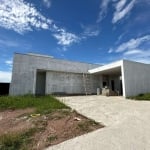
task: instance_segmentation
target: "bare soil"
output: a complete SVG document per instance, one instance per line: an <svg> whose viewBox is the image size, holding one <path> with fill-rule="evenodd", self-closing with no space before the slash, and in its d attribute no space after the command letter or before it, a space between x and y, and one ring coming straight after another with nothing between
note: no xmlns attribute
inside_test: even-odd
<svg viewBox="0 0 150 150"><path fill-rule="evenodd" d="M28 121L27 120L27 115L32 113L35 110L30 108L29 109L15 110L6 110L2 112L0 112L0 135L1 135L13 132L20 132L28 129L32 127L33 127L33 126L32 122Z"/></svg>
<svg viewBox="0 0 150 150"><path fill-rule="evenodd" d="M19 110L6 110L2 112L0 112L0 136L4 134L16 133L20 132L21 133L28 130L32 128L36 128L37 130L34 134L32 138L33 139L29 145L28 146L29 149L39 150L43 149L48 146L54 145L83 134L96 130L96 129L104 127L104 126L97 123L81 115L76 112L69 109L57 110L51 113L50 114L33 116L31 115L34 111L34 109L21 109Z"/></svg>

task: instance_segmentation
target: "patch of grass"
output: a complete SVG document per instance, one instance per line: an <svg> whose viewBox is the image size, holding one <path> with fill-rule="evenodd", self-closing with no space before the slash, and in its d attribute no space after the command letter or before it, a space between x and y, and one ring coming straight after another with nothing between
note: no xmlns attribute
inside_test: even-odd
<svg viewBox="0 0 150 150"><path fill-rule="evenodd" d="M11 109L20 109L31 108L35 108L37 113L49 113L55 109L68 109L69 107L62 103L52 96L49 95L45 96L36 96L30 95L26 95L24 96L4 96L0 97L0 110Z"/></svg>
<svg viewBox="0 0 150 150"><path fill-rule="evenodd" d="M88 122L89 124L95 126L100 124L94 120L89 120Z"/></svg>
<svg viewBox="0 0 150 150"><path fill-rule="evenodd" d="M34 125L35 125L38 132L42 132L45 131L48 124L46 120L41 119L39 120L33 121Z"/></svg>
<svg viewBox="0 0 150 150"><path fill-rule="evenodd" d="M83 122L80 122L78 125L78 127L79 129L84 132L88 132L92 131L92 128L90 127L99 126L100 124L93 120L87 120ZM102 124L101 127L103 127Z"/></svg>
<svg viewBox="0 0 150 150"><path fill-rule="evenodd" d="M47 141L50 142L54 142L52 141L57 140L57 135L51 135L47 137Z"/></svg>
<svg viewBox="0 0 150 150"><path fill-rule="evenodd" d="M86 122L81 122L83 123L79 123L78 126L79 127L81 131L88 132L89 132L90 128L89 129L89 124Z"/></svg>
<svg viewBox="0 0 150 150"><path fill-rule="evenodd" d="M128 97L129 99L140 100L146 100L150 101L150 93L142 94L142 93L136 96L130 97Z"/></svg>
<svg viewBox="0 0 150 150"><path fill-rule="evenodd" d="M82 122L78 124L78 128L79 127L81 131L87 132L90 131L89 125L91 124L87 121L86 122Z"/></svg>
<svg viewBox="0 0 150 150"><path fill-rule="evenodd" d="M63 109L62 108L61 113L63 116L67 116L70 115L71 111L71 109Z"/></svg>
<svg viewBox="0 0 150 150"><path fill-rule="evenodd" d="M53 119L58 120L59 120L67 116L70 116L72 112L71 113L71 109L62 109L60 110L55 110L52 112L48 114L47 115L48 119L53 120Z"/></svg>
<svg viewBox="0 0 150 150"><path fill-rule="evenodd" d="M36 132L36 129L34 128L32 128L27 131L23 133L19 133L7 134L0 136L0 149L3 150L26 150L27 148L27 146L30 142L31 144L32 139L32 135Z"/></svg>

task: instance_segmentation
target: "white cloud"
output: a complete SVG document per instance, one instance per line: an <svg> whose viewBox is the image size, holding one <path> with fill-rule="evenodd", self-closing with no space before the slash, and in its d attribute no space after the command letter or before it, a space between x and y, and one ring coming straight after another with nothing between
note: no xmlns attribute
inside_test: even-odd
<svg viewBox="0 0 150 150"><path fill-rule="evenodd" d="M112 53L113 51L113 49L111 47L108 51L108 53Z"/></svg>
<svg viewBox="0 0 150 150"><path fill-rule="evenodd" d="M59 32L52 35L58 40L58 44L64 46L68 46L72 44L73 43L77 43L79 41L79 37L72 33L67 32L63 29L59 30L61 29L58 30Z"/></svg>
<svg viewBox="0 0 150 150"><path fill-rule="evenodd" d="M125 59L126 59L139 62L146 63L150 63L150 50L148 46L147 45L150 41L150 35L146 35L144 36L138 38L132 39L131 39L128 41L119 45L119 46L115 48L117 49L113 49L111 48L108 52L108 53L111 52L111 53L113 52L120 53L119 56L120 58Z"/></svg>
<svg viewBox="0 0 150 150"><path fill-rule="evenodd" d="M140 63L150 64L150 59L148 58L149 59L141 58L137 59L136 57L136 59L132 59L133 61L142 62Z"/></svg>
<svg viewBox="0 0 150 150"><path fill-rule="evenodd" d="M35 29L40 29L52 31L51 32L54 38L59 42L56 42L60 45L64 46L68 46L74 43L76 43L80 41L89 37L98 36L100 31L97 27L89 26L84 29L83 33L78 36L76 34L68 32L67 30L62 27L58 27L52 19L47 18L40 13L35 7L32 3L27 2L24 0L1 0L0 5L0 27L2 27L6 29L12 30L20 34L22 34L29 31L33 31ZM2 46L19 47L18 43L9 41L6 42L2 39L0 39L0 43ZM50 7L52 1L48 0L42 0L44 4L48 7ZM104 7L104 9L107 9L107 5L110 0L107 0L103 1L102 7Z"/></svg>
<svg viewBox="0 0 150 150"><path fill-rule="evenodd" d="M107 14L107 10L108 6L111 1L112 0L102 0L102 2L100 6L100 10L97 21L98 23L102 21L106 16Z"/></svg>
<svg viewBox="0 0 150 150"><path fill-rule="evenodd" d="M51 6L51 1L49 0L43 0L44 5L48 8L52 7Z"/></svg>
<svg viewBox="0 0 150 150"><path fill-rule="evenodd" d="M89 37L98 36L100 32L101 31L97 30L93 31L95 30L91 31L89 30L88 32L88 30L84 32L84 36Z"/></svg>
<svg viewBox="0 0 150 150"><path fill-rule="evenodd" d="M53 34L54 38L56 38L58 40L58 44L64 46L63 49L65 50L68 48L65 46L70 46L71 44L80 42L80 41L88 38L89 37L93 37L98 36L100 32L97 26L89 25L87 26L81 25L81 27L84 31L83 32L80 36L78 36L72 33L67 32L65 29L61 28L58 28L55 24L53 27L53 31L54 29L56 33Z"/></svg>
<svg viewBox="0 0 150 150"><path fill-rule="evenodd" d="M123 55L128 56L130 55L143 54L143 51L138 49L133 49L135 50L130 50L124 53Z"/></svg>
<svg viewBox="0 0 150 150"><path fill-rule="evenodd" d="M134 49L136 50L131 50L124 53L123 54L124 58L127 59L135 61L144 63L148 63L149 65L150 61L150 50L140 49Z"/></svg>
<svg viewBox="0 0 150 150"><path fill-rule="evenodd" d="M122 52L126 50L134 49L141 45L143 43L147 41L150 41L150 35L147 35L139 38L133 39L131 39L127 42L123 43L119 46L117 48L115 51L116 52Z"/></svg>
<svg viewBox="0 0 150 150"><path fill-rule="evenodd" d="M100 7L100 11L97 19L97 23L101 22L106 16L108 11L108 7L111 2L113 7L114 6L115 7L115 11L113 15L112 23L115 23L122 19L131 11L135 4L137 0L131 0L126 6L127 0L102 0Z"/></svg>
<svg viewBox="0 0 150 150"><path fill-rule="evenodd" d="M82 24L81 23L81 28L84 30L81 38L86 39L88 37L94 37L99 35L100 31L98 26L96 25L86 25L86 26Z"/></svg>
<svg viewBox="0 0 150 150"><path fill-rule="evenodd" d="M0 71L0 82L11 82L11 74L13 73L5 71Z"/></svg>
<svg viewBox="0 0 150 150"><path fill-rule="evenodd" d="M34 29L32 28L43 29L48 29L51 24L52 24L52 20L48 19L45 17L39 12L37 10L34 6L33 4L28 3L23 0L1 0L0 5L0 26L4 28L13 30L21 34L27 31L31 31Z"/></svg>
<svg viewBox="0 0 150 150"><path fill-rule="evenodd" d="M121 34L120 35L119 37L118 35L117 42L116 40L115 45L119 44L120 42L126 34L128 32L126 31Z"/></svg>
<svg viewBox="0 0 150 150"><path fill-rule="evenodd" d="M8 60L4 62L7 64L8 65L12 65L12 60Z"/></svg>
<svg viewBox="0 0 150 150"><path fill-rule="evenodd" d="M116 11L121 11L122 9L125 5L127 1L128 0L120 0L116 5Z"/></svg>
<svg viewBox="0 0 150 150"><path fill-rule="evenodd" d="M125 3L126 5L126 0L121 0L116 4L116 8L115 6L116 10L113 17L112 22L113 23L115 23L122 19L131 11L135 4L136 0L132 0L128 5L124 7Z"/></svg>
<svg viewBox="0 0 150 150"><path fill-rule="evenodd" d="M68 32L62 28L57 26L51 19L48 19L44 16L35 8L33 4L26 2L23 0L1 0L0 5L0 27L2 27L6 29L14 30L14 31L19 33L22 34L25 32L29 31L33 31L33 29L42 29L49 30L53 33L53 37L54 37L58 40L58 44L67 46L78 41L78 36L72 33ZM4 45L5 46L11 46L15 47L19 46L15 43L13 43L10 41L9 43L4 41L5 40L0 40L0 44ZM43 0L43 2L48 6L46 7L50 7L51 4L49 0Z"/></svg>
<svg viewBox="0 0 150 150"><path fill-rule="evenodd" d="M146 35L138 38L132 39L131 39L128 41L124 43L123 43L117 47L112 49L111 47L108 52L109 53L120 53L116 55L115 56L115 57L119 57L119 59L126 59L139 62L146 63L150 63L150 50L148 46L146 45L149 44L150 40L150 35Z"/></svg>
<svg viewBox="0 0 150 150"><path fill-rule="evenodd" d="M13 61L11 60L6 60L5 63L7 65L11 67L12 67Z"/></svg>
<svg viewBox="0 0 150 150"><path fill-rule="evenodd" d="M0 47L4 46L9 47L18 47L20 45L15 41L14 41L6 39L0 39Z"/></svg>

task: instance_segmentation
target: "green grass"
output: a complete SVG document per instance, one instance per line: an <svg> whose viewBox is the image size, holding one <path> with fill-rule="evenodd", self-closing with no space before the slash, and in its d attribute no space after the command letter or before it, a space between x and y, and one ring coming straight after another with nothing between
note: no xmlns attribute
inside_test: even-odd
<svg viewBox="0 0 150 150"><path fill-rule="evenodd" d="M91 128L89 127L99 125L99 123L98 123L93 120L87 120L87 121L79 123L78 124L79 129L84 132L88 132L91 131Z"/></svg>
<svg viewBox="0 0 150 150"><path fill-rule="evenodd" d="M0 149L3 150L27 150L28 148L28 144L30 144L32 140L32 136L36 131L36 129L34 128L32 128L27 131L23 133L18 133L8 134L0 136Z"/></svg>
<svg viewBox="0 0 150 150"><path fill-rule="evenodd" d="M130 99L139 100L146 100L150 101L150 93L145 93L147 94L140 94L136 96L131 97L127 97Z"/></svg>
<svg viewBox="0 0 150 150"><path fill-rule="evenodd" d="M62 103L52 96L49 95L45 96L38 96L38 97L31 95L27 95L23 96L4 96L0 97L0 110L11 109L20 109L31 108L35 108L37 113L49 113L54 110L59 109L64 109L69 108L69 107Z"/></svg>
<svg viewBox="0 0 150 150"><path fill-rule="evenodd" d="M48 137L47 140L48 142L52 142L56 140L57 139L57 135L52 135Z"/></svg>

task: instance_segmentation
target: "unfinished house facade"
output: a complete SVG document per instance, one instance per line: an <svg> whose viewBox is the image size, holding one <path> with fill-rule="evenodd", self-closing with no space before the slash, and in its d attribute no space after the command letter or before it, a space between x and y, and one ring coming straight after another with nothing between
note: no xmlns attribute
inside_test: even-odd
<svg viewBox="0 0 150 150"><path fill-rule="evenodd" d="M10 86L10 92L9 90L10 95L18 95L33 94L37 95L54 94L72 95L89 94L96 94L96 93L109 96L122 95L125 97L132 96L142 93L146 93L150 92L150 64L145 64L124 60L119 61L106 65L100 65L84 63L68 61L64 60L56 59L52 57L43 55L33 54L21 54L15 53L13 63L12 80Z"/></svg>
<svg viewBox="0 0 150 150"><path fill-rule="evenodd" d="M28 93L40 95L49 94L73 94L96 93L96 88L100 86L98 81L99 76L95 75L90 75L88 72L89 69L92 69L98 67L98 66L99 65L76 62L69 61L52 58L53 57L34 54L16 54L14 55L13 66L12 79L10 87L10 95L21 95L28 94ZM89 87L91 88L86 88Z"/></svg>

